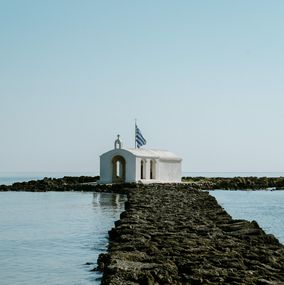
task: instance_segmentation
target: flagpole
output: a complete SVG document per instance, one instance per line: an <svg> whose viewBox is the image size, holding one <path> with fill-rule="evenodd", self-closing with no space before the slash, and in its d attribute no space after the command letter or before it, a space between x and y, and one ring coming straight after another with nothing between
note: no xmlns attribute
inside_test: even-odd
<svg viewBox="0 0 284 285"><path fill-rule="evenodd" d="M135 117L135 129L134 133L135 139L135 150L137 148L136 139L136 130L137 120Z"/></svg>

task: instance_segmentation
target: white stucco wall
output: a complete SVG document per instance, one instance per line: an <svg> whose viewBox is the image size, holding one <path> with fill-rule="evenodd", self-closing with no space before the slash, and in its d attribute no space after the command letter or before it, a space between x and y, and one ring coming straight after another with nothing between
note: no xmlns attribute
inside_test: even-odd
<svg viewBox="0 0 284 285"><path fill-rule="evenodd" d="M158 181L159 179L159 159L153 158L144 158L137 157L136 160L136 182L140 181L145 182L151 182L153 183ZM141 181L141 162L142 158L146 163L146 174L145 179L142 179ZM154 164L155 169L154 171L155 175L155 179L150 179L150 166L151 160L153 160L155 164Z"/></svg>
<svg viewBox="0 0 284 285"><path fill-rule="evenodd" d="M158 159L153 159L155 162L155 179L150 179L150 162L152 158L140 158L136 158L136 175L137 179L136 182L140 181L142 182L149 183L153 183L158 182L156 183L171 182L181 182L181 161L165 161ZM146 163L146 175L145 179L141 179L141 161L142 159L147 162Z"/></svg>
<svg viewBox="0 0 284 285"><path fill-rule="evenodd" d="M159 161L159 179L164 181L167 182L181 182L181 162L169 161Z"/></svg>
<svg viewBox="0 0 284 285"><path fill-rule="evenodd" d="M112 160L115 156L121 156L125 159L126 163L126 173L125 182L134 182L135 180L136 168L135 156L132 154L123 149L116 149L108 152L100 156L100 183L112 183L112 173L113 169Z"/></svg>
<svg viewBox="0 0 284 285"><path fill-rule="evenodd" d="M141 181L144 183L156 183L181 182L181 159L175 156L171 153L164 151L157 151L142 149L114 149L107 152L100 156L100 183L112 183L112 178L113 168L112 159L116 156L121 156L125 159L126 163L125 168L125 182L137 182ZM150 179L150 162L151 160L155 161L155 179ZM145 178L141 180L141 160L144 160L146 168L145 171Z"/></svg>

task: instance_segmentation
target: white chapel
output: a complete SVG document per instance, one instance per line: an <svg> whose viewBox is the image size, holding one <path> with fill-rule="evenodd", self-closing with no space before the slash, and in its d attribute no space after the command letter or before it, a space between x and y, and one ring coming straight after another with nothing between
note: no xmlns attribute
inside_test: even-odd
<svg viewBox="0 0 284 285"><path fill-rule="evenodd" d="M103 184L114 183L127 183L136 182L149 183L177 183L181 182L181 165L182 159L169 151L161 150L156 150L140 148L123 148L119 134L115 141L113 149L105 153L100 156L100 179L99 183Z"/></svg>

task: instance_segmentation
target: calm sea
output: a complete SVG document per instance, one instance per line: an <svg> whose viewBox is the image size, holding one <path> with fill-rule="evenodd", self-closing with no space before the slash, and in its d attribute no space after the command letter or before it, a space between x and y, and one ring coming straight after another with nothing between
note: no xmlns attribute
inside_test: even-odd
<svg viewBox="0 0 284 285"><path fill-rule="evenodd" d="M7 285L43 285L47 284L60 285L77 285L100 284L100 274L89 271L96 266L96 261L99 253L106 251L108 240L107 232L113 227L114 221L119 219L120 214L124 208L125 196L113 194L100 194L73 192L51 192L41 193L19 192L0 192L0 284Z"/></svg>
<svg viewBox="0 0 284 285"><path fill-rule="evenodd" d="M124 209L125 196L112 194L107 194L72 192L51 192L41 193L19 192L0 192L0 284L11 285L35 285L39 284L70 285L77 285L100 284L100 273L89 271L96 266L96 261L99 253L106 251L108 240L107 232L113 227L114 221L119 219L119 215ZM265 231L273 234L284 244L284 191L226 191L218 190L210 192L227 211L236 219L256 220ZM10 184L17 181L27 181L33 179L40 179L44 177L61 177L65 175L93 175L86 173L32 173L28 175L21 173L10 175L1 173L0 178L0 184ZM218 176L222 177L241 176L283 176L283 173L269 173L272 175L262 175L266 173L240 175L224 173L210 173L211 175L204 173L190 173L191 176Z"/></svg>
<svg viewBox="0 0 284 285"><path fill-rule="evenodd" d="M218 190L210 191L210 194L216 198L219 203L233 218L238 219L245 219L250 221L255 220L267 233L274 234L278 238L280 242L284 244L284 222L283 224L284 216L284 191L270 191L266 190L258 191L238 191Z"/></svg>

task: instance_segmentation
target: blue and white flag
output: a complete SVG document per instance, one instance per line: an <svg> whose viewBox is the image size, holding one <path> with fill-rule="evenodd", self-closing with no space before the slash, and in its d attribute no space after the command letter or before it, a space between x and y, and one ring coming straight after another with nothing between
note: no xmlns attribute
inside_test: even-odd
<svg viewBox="0 0 284 285"><path fill-rule="evenodd" d="M147 143L146 142L146 141L142 134L140 130L137 126L136 124L135 127L135 132L136 146L139 148Z"/></svg>

